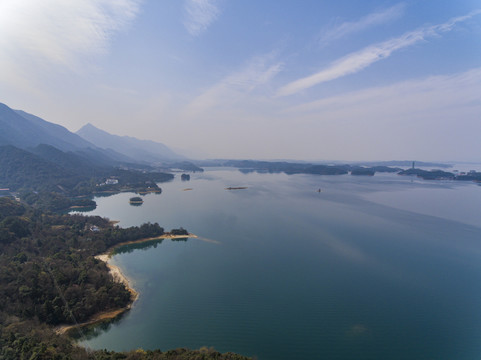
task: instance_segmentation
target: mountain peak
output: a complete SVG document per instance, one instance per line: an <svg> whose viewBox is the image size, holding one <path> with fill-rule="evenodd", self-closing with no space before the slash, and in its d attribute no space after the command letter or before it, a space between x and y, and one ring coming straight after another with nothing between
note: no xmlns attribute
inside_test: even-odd
<svg viewBox="0 0 481 360"><path fill-rule="evenodd" d="M81 136L81 132L82 133L89 131L96 131L108 134L107 132L98 128L89 122L80 128L76 133L77 134Z"/></svg>
<svg viewBox="0 0 481 360"><path fill-rule="evenodd" d="M89 121L88 123L87 123L78 130L81 131L79 130L86 128L84 129L95 128L95 126L90 123Z"/></svg>

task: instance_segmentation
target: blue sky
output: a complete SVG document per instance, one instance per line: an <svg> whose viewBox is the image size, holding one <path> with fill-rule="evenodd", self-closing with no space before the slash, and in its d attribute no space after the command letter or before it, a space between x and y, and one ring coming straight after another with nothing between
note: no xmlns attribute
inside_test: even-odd
<svg viewBox="0 0 481 360"><path fill-rule="evenodd" d="M88 122L112 133L159 141L199 158L240 158L330 160L383 160L398 159L479 161L481 152L481 3L477 1L417 1L171 0L2 0L0 8L0 102L30 112L75 131Z"/></svg>

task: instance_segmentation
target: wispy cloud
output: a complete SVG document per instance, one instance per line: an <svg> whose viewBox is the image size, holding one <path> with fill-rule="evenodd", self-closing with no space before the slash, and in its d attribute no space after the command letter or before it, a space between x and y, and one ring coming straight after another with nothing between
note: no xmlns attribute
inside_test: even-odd
<svg viewBox="0 0 481 360"><path fill-rule="evenodd" d="M303 141L301 145L308 144L307 149L315 149L326 157L348 159L412 158L439 159L457 159L475 160L476 152L471 145L480 142L476 139L481 131L479 116L481 112L481 67L463 72L408 80L387 86L374 87L330 97L290 108L276 118L285 126L286 122L281 119L295 120L295 126L290 129L292 136L302 137Z"/></svg>
<svg viewBox="0 0 481 360"><path fill-rule="evenodd" d="M72 0L68 1L58 0L3 0L0 4L0 66L0 81L18 87L29 87L36 76L55 66L56 71L68 69L75 71L79 70L82 62L87 60L92 56L107 52L111 38L117 32L123 29L137 15L141 0Z"/></svg>
<svg viewBox="0 0 481 360"><path fill-rule="evenodd" d="M243 96L252 92L264 85L266 85L283 69L283 63L279 62L275 62L271 59L274 57L270 54L268 55L256 57L252 59L241 69L227 76L198 96L187 106L186 114L193 116L219 105L231 105L235 102L239 102Z"/></svg>
<svg viewBox="0 0 481 360"><path fill-rule="evenodd" d="M184 24L188 32L193 36L198 36L208 28L217 18L220 12L220 11L215 0L186 0L184 4L185 16Z"/></svg>
<svg viewBox="0 0 481 360"><path fill-rule="evenodd" d="M396 113L408 113L412 114L421 112L427 113L447 108L458 109L462 107L466 108L481 107L481 68L475 68L465 72L448 75L436 76L406 81L386 86L370 88L326 98L289 108L286 112L298 114L313 112L321 117L326 114L325 119L358 119L363 118L363 113L368 118L378 117L388 119Z"/></svg>
<svg viewBox="0 0 481 360"><path fill-rule="evenodd" d="M357 21L351 22L344 22L339 25L330 28L323 31L319 40L320 44L324 46L333 41L337 40L353 33L359 32L373 26L383 24L400 17L403 15L405 8L405 3L400 3L389 8L374 12L361 18Z"/></svg>
<svg viewBox="0 0 481 360"><path fill-rule="evenodd" d="M393 52L416 44L426 39L440 34L452 30L456 24L467 20L481 13L481 10L476 10L464 16L456 17L451 19L445 23L422 28L414 31L408 32L399 37L388 40L384 42L369 46L357 52L352 53L332 63L329 67L314 74L292 82L280 88L277 94L279 96L284 96L291 95L316 85L358 72L376 62L389 57Z"/></svg>
<svg viewBox="0 0 481 360"><path fill-rule="evenodd" d="M36 59L66 66L71 66L77 55L89 55L105 51L113 34L123 28L137 14L140 0L73 0L66 2L62 0L5 0L0 3L0 44L2 45L3 61L9 52L27 54Z"/></svg>

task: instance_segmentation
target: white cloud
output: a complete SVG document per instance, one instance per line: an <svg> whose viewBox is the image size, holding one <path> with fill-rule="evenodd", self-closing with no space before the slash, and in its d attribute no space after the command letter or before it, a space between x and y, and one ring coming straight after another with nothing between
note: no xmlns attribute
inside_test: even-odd
<svg viewBox="0 0 481 360"><path fill-rule="evenodd" d="M370 27L382 24L400 17L404 13L405 5L404 3L400 3L384 10L375 12L363 17L357 21L353 22L345 22L324 31L323 32L319 40L321 45L326 45L331 42L339 39L353 33L359 32Z"/></svg>
<svg viewBox="0 0 481 360"><path fill-rule="evenodd" d="M272 59L272 55L254 57L248 64L241 69L227 76L211 87L193 100L187 107L186 114L193 116L219 105L233 104L242 100L243 96L252 92L256 89L269 83L271 79L275 77L283 68L283 63L278 62L273 64Z"/></svg>
<svg viewBox="0 0 481 360"><path fill-rule="evenodd" d="M376 62L388 57L395 51L411 46L428 38L450 30L458 23L466 20L476 15L481 13L480 9L467 15L458 17L451 19L445 23L422 28L414 31L408 32L399 37L388 40L384 42L369 46L357 52L352 53L336 61L325 69L312 75L294 81L280 88L277 94L279 96L285 96L294 94L307 88L351 74L358 72Z"/></svg>
<svg viewBox="0 0 481 360"><path fill-rule="evenodd" d="M220 12L215 0L186 0L184 4L185 14L186 12L184 23L184 25L189 33L193 36L198 36L208 28L217 18Z"/></svg>
<svg viewBox="0 0 481 360"><path fill-rule="evenodd" d="M46 66L56 65L70 70L77 70L81 60L86 59L90 56L106 52L113 34L122 29L136 16L139 8L140 0L72 0L68 1L60 0L3 0L0 5L0 66L2 73L0 80L14 85L39 72Z"/></svg>

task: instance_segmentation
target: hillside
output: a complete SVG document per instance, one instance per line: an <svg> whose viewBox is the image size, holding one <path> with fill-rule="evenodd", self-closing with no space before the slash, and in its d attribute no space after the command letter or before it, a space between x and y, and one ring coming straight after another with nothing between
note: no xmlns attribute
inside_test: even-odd
<svg viewBox="0 0 481 360"><path fill-rule="evenodd" d="M55 163L55 164L76 174L91 175L98 174L103 167L103 162L96 159L81 152L64 152L50 145L41 144L36 147L28 150L34 154L42 158L47 161Z"/></svg>
<svg viewBox="0 0 481 360"><path fill-rule="evenodd" d="M72 206L95 206L95 202L90 199L93 195L100 192L115 193L122 191L129 191L139 193L162 192L157 183L171 180L174 176L171 174L153 171L139 171L132 168L128 170L109 166L101 166L73 152L64 152L49 145L42 144L29 151L17 148L11 145L0 146L0 188L8 188L13 192L17 192L22 200L39 208L51 210L64 210ZM105 181L110 178L116 179L116 183L106 185Z"/></svg>
<svg viewBox="0 0 481 360"><path fill-rule="evenodd" d="M186 159L184 157L175 153L164 144L148 140L140 140L132 137L113 135L96 127L89 123L76 132L81 137L98 147L106 149L111 149L137 161L147 163L152 162L173 161Z"/></svg>
<svg viewBox="0 0 481 360"><path fill-rule="evenodd" d="M52 162L46 160L36 155L29 152L10 145L5 146L0 146L0 167L3 171L0 171L0 186L16 190L24 188L30 188L36 190L42 189L51 191L58 190L57 185L66 186L69 181L75 174Z"/></svg>

